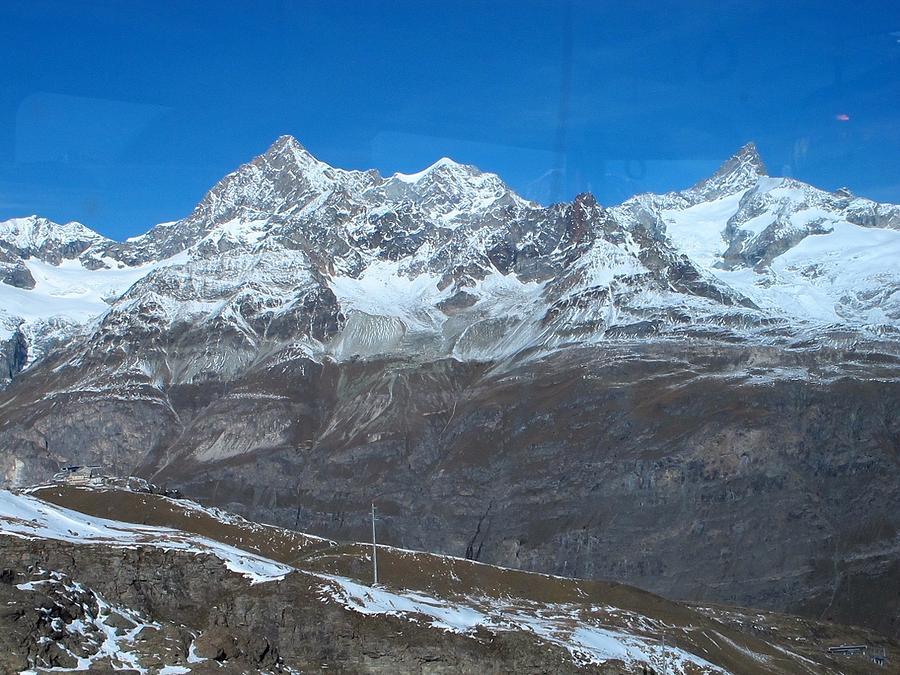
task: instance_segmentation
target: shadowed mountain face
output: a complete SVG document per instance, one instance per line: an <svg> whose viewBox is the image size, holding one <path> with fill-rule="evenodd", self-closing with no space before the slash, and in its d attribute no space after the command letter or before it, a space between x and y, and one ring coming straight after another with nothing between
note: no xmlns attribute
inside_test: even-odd
<svg viewBox="0 0 900 675"><path fill-rule="evenodd" d="M712 177L681 193L638 196L609 209L584 194L572 203L544 208L518 198L498 177L443 159L419 174L388 176L330 168L287 137L215 186L190 216L125 243L90 238L70 224L77 246L26 218L0 226L0 246L14 283L0 284L0 322L9 327L5 374L12 381L0 394L0 476L9 484L37 483L67 463L97 463L119 474L135 473L261 520L340 539L363 538L370 501L379 503L385 542L557 574L622 580L674 597L785 609L899 633L900 600L882 589L900 586L900 416L900 208L767 176L754 147L744 147Z"/></svg>

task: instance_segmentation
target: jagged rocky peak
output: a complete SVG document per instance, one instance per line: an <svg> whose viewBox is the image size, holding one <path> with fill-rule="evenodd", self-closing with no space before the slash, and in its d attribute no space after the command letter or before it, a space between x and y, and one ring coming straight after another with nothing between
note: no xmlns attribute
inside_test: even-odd
<svg viewBox="0 0 900 675"><path fill-rule="evenodd" d="M319 200L337 191L356 193L382 180L376 172L347 171L335 168L317 159L292 136L281 136L261 155L224 177L207 194L189 219L204 222L207 226L228 221L238 217L247 220L266 218L277 214L296 215L307 207L319 204Z"/></svg>
<svg viewBox="0 0 900 675"><path fill-rule="evenodd" d="M268 164L275 169L287 169L296 168L307 171L311 170L322 171L334 168L314 157L297 139L290 135L283 135L278 138L265 152L250 163Z"/></svg>
<svg viewBox="0 0 900 675"><path fill-rule="evenodd" d="M768 175L764 162L760 156L755 143L749 142L719 167L713 175L693 186L688 192L703 201L711 200L752 187L758 182L759 178Z"/></svg>
<svg viewBox="0 0 900 675"><path fill-rule="evenodd" d="M592 192L583 192L576 195L574 202L574 206L580 206L583 208L594 208L592 207L602 208L595 196Z"/></svg>
<svg viewBox="0 0 900 675"><path fill-rule="evenodd" d="M294 175L297 169L305 178L312 174L318 174L331 182L327 187L340 187L353 192L366 189L385 181L375 169L361 171L343 169L332 166L316 157L292 135L282 135L259 157L254 162L268 163L274 169L286 170Z"/></svg>
<svg viewBox="0 0 900 675"><path fill-rule="evenodd" d="M754 142L749 142L741 148L718 169L711 179L721 176L730 175L743 175L753 177L768 176L766 167Z"/></svg>
<svg viewBox="0 0 900 675"><path fill-rule="evenodd" d="M309 154L305 147L294 137L288 134L284 134L276 139L264 154L267 155L274 155L281 154L285 152L303 152Z"/></svg>
<svg viewBox="0 0 900 675"><path fill-rule="evenodd" d="M216 196L238 185L247 187L258 186L262 183L277 181L284 175L289 176L294 181L308 180L310 174L320 174L330 167L317 159L310 153L292 136L281 136L263 153L226 176L213 187L208 196ZM248 193L246 197L258 196Z"/></svg>

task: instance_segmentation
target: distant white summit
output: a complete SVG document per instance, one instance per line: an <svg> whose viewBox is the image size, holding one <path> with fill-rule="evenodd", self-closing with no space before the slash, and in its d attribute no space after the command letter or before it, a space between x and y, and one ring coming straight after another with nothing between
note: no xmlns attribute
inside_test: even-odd
<svg viewBox="0 0 900 675"><path fill-rule="evenodd" d="M460 169L464 166L447 157L442 157L431 165L420 171L412 174L405 174L398 172L391 177L407 183L416 183L420 180L438 169L445 168L451 171Z"/></svg>
<svg viewBox="0 0 900 675"><path fill-rule="evenodd" d="M745 145L722 165L712 176L699 182L687 191L699 198L708 200L718 195L732 194L751 187L755 184L760 177L767 175L766 167L759 154L755 144L751 142Z"/></svg>

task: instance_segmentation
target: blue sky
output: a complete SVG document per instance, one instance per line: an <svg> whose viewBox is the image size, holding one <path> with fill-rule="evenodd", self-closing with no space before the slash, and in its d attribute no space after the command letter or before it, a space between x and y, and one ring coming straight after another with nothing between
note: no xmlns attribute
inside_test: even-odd
<svg viewBox="0 0 900 675"><path fill-rule="evenodd" d="M614 204L637 192L683 188L705 176L746 141L755 140L772 174L794 176L830 190L844 185L875 199L900 202L900 2L464 2L150 2L6 0L0 9L0 218L36 213L61 221L78 220L117 239L145 231L154 223L184 217L220 177L261 152L280 134L291 133L320 159L345 168L378 168L383 174L417 171L443 155L495 172L524 195L547 203L592 190L602 203Z"/></svg>

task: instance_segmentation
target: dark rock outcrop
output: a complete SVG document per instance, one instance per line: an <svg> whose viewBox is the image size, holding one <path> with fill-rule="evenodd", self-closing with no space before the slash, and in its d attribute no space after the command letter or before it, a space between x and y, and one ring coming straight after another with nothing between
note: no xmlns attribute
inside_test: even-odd
<svg viewBox="0 0 900 675"><path fill-rule="evenodd" d="M26 289L31 289L35 287L36 282L29 269L20 262L10 265L0 265L0 282L17 288Z"/></svg>
<svg viewBox="0 0 900 675"><path fill-rule="evenodd" d="M24 367L27 361L28 355L28 344L24 334L20 329L15 330L10 338L4 341L0 341L0 387L13 379Z"/></svg>
<svg viewBox="0 0 900 675"><path fill-rule="evenodd" d="M143 630L131 651L144 664L179 664L203 672L301 672L331 669L346 673L598 673L602 675L625 675L617 666L577 667L562 648L531 640L520 634L486 634L483 640L449 633L393 617L369 618L318 598L312 589L318 586L298 571L282 582L252 586L238 575L228 572L217 559L186 552L76 545L50 541L33 542L4 538L0 556L0 655L0 672L18 672L34 666L74 668L78 656L87 656L92 622L101 617L105 626L130 628L138 616L155 625ZM86 635L64 631L62 626L76 620L87 626ZM113 669L109 658L93 661L91 670ZM98 597L116 604L100 609ZM30 590L17 588L34 581Z"/></svg>

